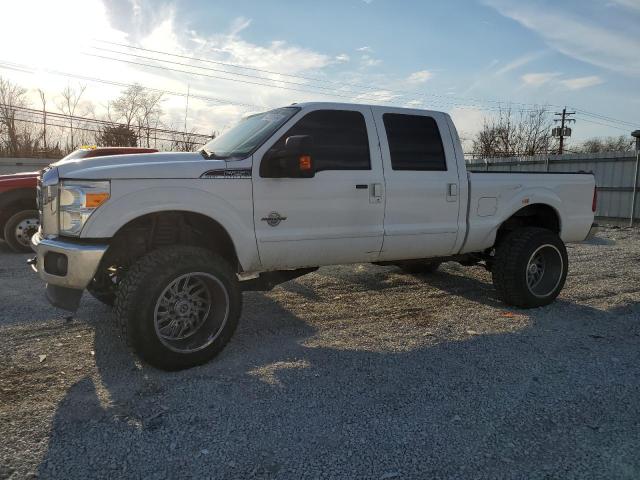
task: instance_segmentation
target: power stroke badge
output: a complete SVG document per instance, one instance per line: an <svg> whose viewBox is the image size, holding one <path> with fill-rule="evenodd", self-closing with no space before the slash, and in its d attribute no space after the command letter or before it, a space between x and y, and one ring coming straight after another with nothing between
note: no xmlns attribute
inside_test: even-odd
<svg viewBox="0 0 640 480"><path fill-rule="evenodd" d="M264 217L260 220L265 221L266 221L269 226L274 227L278 226L281 222L287 219L287 217L282 216L277 212L271 212L268 216Z"/></svg>

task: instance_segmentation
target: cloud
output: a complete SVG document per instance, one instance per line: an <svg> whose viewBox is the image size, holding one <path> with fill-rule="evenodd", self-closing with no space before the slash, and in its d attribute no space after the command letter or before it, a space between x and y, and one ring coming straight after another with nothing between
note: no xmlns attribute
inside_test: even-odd
<svg viewBox="0 0 640 480"><path fill-rule="evenodd" d="M471 150L472 144L471 140L482 127L484 122L488 117L487 113L475 108L467 106L453 107L449 112L449 113L455 125L463 144L463 147L465 151Z"/></svg>
<svg viewBox="0 0 640 480"><path fill-rule="evenodd" d="M0 42L13 48L3 50L1 61L8 63L18 63L33 67L35 74L28 74L29 68L0 69L0 74L28 88L33 107L40 105L35 88L45 88L51 107L55 108L61 90L69 83L77 87L78 79L47 74L45 70L55 70L111 82L132 83L137 82L146 87L172 92L190 92L188 125L202 132L222 129L234 123L249 108L266 108L298 102L330 99L334 91L327 89L311 93L305 91L308 81L241 68L219 66L203 63L198 65L230 72L222 73L200 70L214 76L232 78L232 81L161 69L143 67L82 55L86 51L113 57L126 58L121 55L95 51L93 47L97 46L125 51L125 49L91 41L91 39L134 45L155 50L295 75L323 77L322 68L337 64L334 56L286 42L276 41L261 43L246 40L242 31L251 25L251 19L240 17L210 33L190 30L171 3L121 0L68 0L68 8L61 9L55 2L42 2L35 0L24 0L19 3L3 5L3 15L13 20L0 28ZM122 86L82 80L88 85L83 99L94 103L96 116L104 115L104 106L120 94ZM182 126L184 121L185 97L166 94L163 106L165 113L163 120L168 128ZM275 88L247 83L252 82L287 86L293 89ZM195 68L173 65L175 69L197 72ZM221 98L221 102L199 99L198 96ZM61 29L56 26L68 23L74 25L74 29ZM257 79L232 75L231 72L261 77ZM131 51L134 53L159 58L159 54ZM133 59L142 63L159 64L152 60ZM25 35L24 27L27 23L34 30ZM284 84L284 79L301 85ZM41 12L36 17L31 14L35 11ZM197 64L181 58L184 63Z"/></svg>
<svg viewBox="0 0 640 480"><path fill-rule="evenodd" d="M433 73L431 71L425 70L420 70L422 71L417 71L410 74L407 80L412 83L423 83L429 80L433 77Z"/></svg>
<svg viewBox="0 0 640 480"><path fill-rule="evenodd" d="M612 0L606 5L609 6L621 6L629 9L636 10L640 10L640 2L637 0Z"/></svg>
<svg viewBox="0 0 640 480"><path fill-rule="evenodd" d="M357 48L356 51L368 53L370 53L373 51L371 47L369 46L364 46Z"/></svg>
<svg viewBox="0 0 640 480"><path fill-rule="evenodd" d="M635 30L628 31L623 28L610 28L594 19L587 20L558 7L557 3L531 2L517 2L513 0L484 0L484 3L492 7L504 16L512 19L540 35L549 46L562 54L599 67L633 76L640 77L640 38ZM624 4L636 4L628 0L622 0Z"/></svg>
<svg viewBox="0 0 640 480"><path fill-rule="evenodd" d="M583 77L573 78L561 80L560 83L570 90L577 90L597 85L604 83L604 80L597 76L587 76Z"/></svg>
<svg viewBox="0 0 640 480"><path fill-rule="evenodd" d="M370 91L364 94L357 95L354 99L356 102L377 103L388 103L400 97L400 95L391 91L387 90L379 90L375 91Z"/></svg>
<svg viewBox="0 0 640 480"><path fill-rule="evenodd" d="M524 75L523 74L521 78L525 86L534 87L539 87L551 81L561 75L558 73L546 72L544 73L529 73Z"/></svg>
<svg viewBox="0 0 640 480"><path fill-rule="evenodd" d="M534 60L542 56L545 52L534 52L532 53L528 53L517 58L513 60L501 68L495 71L495 75L503 75L511 71L519 68L523 66L528 64Z"/></svg>
<svg viewBox="0 0 640 480"><path fill-rule="evenodd" d="M232 23L230 27L230 35L234 36L238 34L244 30L249 27L253 20L242 17L237 17Z"/></svg>
<svg viewBox="0 0 640 480"><path fill-rule="evenodd" d="M367 67L371 67L378 66L382 64L382 60L374 58L369 55L363 55L361 58L361 62L363 66Z"/></svg>
<svg viewBox="0 0 640 480"><path fill-rule="evenodd" d="M337 62L342 63L348 62L350 60L350 56L344 53L343 53L336 56L335 59Z"/></svg>

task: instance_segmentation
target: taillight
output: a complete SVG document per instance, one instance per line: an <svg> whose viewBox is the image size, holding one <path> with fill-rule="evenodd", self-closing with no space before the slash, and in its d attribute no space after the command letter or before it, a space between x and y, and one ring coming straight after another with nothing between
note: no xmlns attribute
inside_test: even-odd
<svg viewBox="0 0 640 480"><path fill-rule="evenodd" d="M598 188L594 187L593 197L592 204L592 212L596 213L597 203L597 189Z"/></svg>

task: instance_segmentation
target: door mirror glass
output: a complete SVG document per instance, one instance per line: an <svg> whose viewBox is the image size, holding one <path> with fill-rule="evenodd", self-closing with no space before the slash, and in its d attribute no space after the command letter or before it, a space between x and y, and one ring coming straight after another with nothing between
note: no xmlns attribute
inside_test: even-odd
<svg viewBox="0 0 640 480"><path fill-rule="evenodd" d="M307 135L294 135L286 138L284 149L278 150L269 150L263 157L260 167L260 173L261 177L270 178L311 178L315 176L315 170L313 158L313 140L311 136Z"/></svg>

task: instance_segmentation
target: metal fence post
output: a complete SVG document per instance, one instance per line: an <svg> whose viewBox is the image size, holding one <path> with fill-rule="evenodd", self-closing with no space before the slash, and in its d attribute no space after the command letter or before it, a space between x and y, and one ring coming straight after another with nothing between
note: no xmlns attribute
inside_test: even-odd
<svg viewBox="0 0 640 480"><path fill-rule="evenodd" d="M640 130L634 130L631 134L636 140L635 148L636 152L636 158L634 179L633 188L632 198L630 219L629 224L630 227L633 227L635 214L636 194L637 194L638 180L639 169L640 159Z"/></svg>

